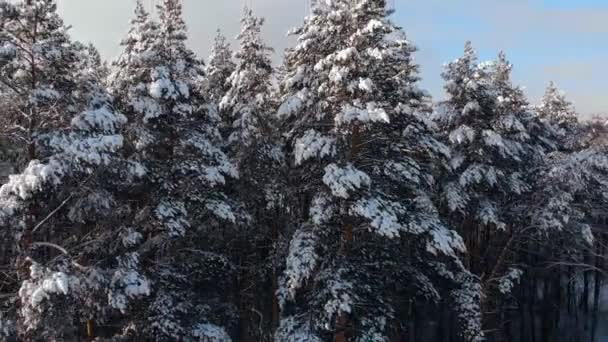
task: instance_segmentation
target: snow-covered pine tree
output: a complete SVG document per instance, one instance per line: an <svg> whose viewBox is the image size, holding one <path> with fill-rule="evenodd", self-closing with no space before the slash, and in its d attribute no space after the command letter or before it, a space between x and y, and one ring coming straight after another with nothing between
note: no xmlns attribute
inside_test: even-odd
<svg viewBox="0 0 608 342"><path fill-rule="evenodd" d="M226 133L230 155L236 162L240 176L239 180L232 183L232 192L246 207L253 220L239 229L239 246L235 251L234 259L239 261L239 267L241 271L238 294L243 325L257 328L242 333L238 340L246 340L244 333L250 336L254 333L257 340L265 336L271 336L272 326L272 307L266 303L272 303L275 289L269 289L268 284L272 282L274 266L270 257L281 224L280 216L282 192L285 179L283 175L284 157L276 127L276 109L274 105L272 78L273 69L271 63L270 55L273 50L265 43L260 33L265 19L255 17L251 9L245 8L241 22L242 27L238 37L239 47L235 54L236 64L232 73L226 81L228 88L220 104L220 112L227 124ZM256 324L259 319L255 312L262 312L266 320ZM225 55L223 64L230 62ZM220 46L225 46L225 42L219 42Z"/></svg>
<svg viewBox="0 0 608 342"><path fill-rule="evenodd" d="M136 244L134 256L145 266L146 276L152 285L150 295L145 301L133 301L126 289L113 299L113 303L124 315L122 321L125 335L149 340L222 338L226 341L229 324L234 323L235 309L226 303L234 272L233 264L221 254L223 246L214 238L222 235L221 222L236 224L243 216L234 203L221 189L228 178L239 176L237 170L220 148L223 144L217 128L219 117L198 89L202 73L202 64L186 45L187 34L180 0L165 0L158 6L159 24L153 24L139 3L130 36L137 39L142 28L148 28L148 40L125 44L125 52L115 67L130 71L126 73L115 70L113 84L123 85L128 91L116 95L122 97L116 102L122 105L129 120L129 144L132 149L130 159L141 163L147 171L145 181L128 195L135 213L132 225L136 232L146 237ZM129 285L118 283L119 289Z"/></svg>
<svg viewBox="0 0 608 342"><path fill-rule="evenodd" d="M88 72L91 76L101 80L101 84L106 84L109 77L109 67L107 61L103 60L100 53L96 47L92 43L88 43L84 48L83 58L80 60L83 65L82 69L88 70Z"/></svg>
<svg viewBox="0 0 608 342"><path fill-rule="evenodd" d="M287 51L285 58L285 76L281 83L282 103L278 112L285 120L291 171L289 194L296 228L292 235L279 295L282 306L282 319L275 341L389 341L396 321L405 322L410 318L403 303L413 301L419 304L445 299L461 321L461 332L466 341L478 341L481 335L478 309L480 294L476 278L463 269L456 255L464 250L462 239L442 223L432 202L436 171L443 166L449 150L433 137L434 124L429 120L430 102L427 94L418 88L418 68L413 62L414 48L401 30L389 21L385 0L334 0L315 3L312 14L294 34L298 36L297 45Z"/></svg>
<svg viewBox="0 0 608 342"><path fill-rule="evenodd" d="M527 158L529 136L525 125L521 121L520 114L525 108L525 101L518 89L510 87L509 78L510 66L502 60L495 62L478 64L476 54L471 44L466 42L464 56L448 64L443 74L448 99L440 105L439 121L452 148L449 171L444 186L443 206L447 212L445 216L464 238L468 251L465 262L468 268L477 275L487 275L482 281L487 282L488 275L496 288L498 276L494 271L495 262L482 259L495 238L511 230L508 204L509 200L529 189L529 185L525 183L524 162ZM484 298L494 299L494 295L484 286ZM484 315L486 325L490 321Z"/></svg>
<svg viewBox="0 0 608 342"><path fill-rule="evenodd" d="M14 3L4 1L0 6L0 47L0 73L3 103L10 104L10 108L4 108L4 114L2 118L2 132L10 137L12 143L21 146L23 151L20 166L25 166L29 160L41 157L37 150L37 136L55 129L67 128L73 116L79 112L79 105L73 95L76 85L74 74L77 70L77 49L68 37L67 28L57 13L57 6L54 0L27 0ZM79 104L81 108L87 104Z"/></svg>
<svg viewBox="0 0 608 342"><path fill-rule="evenodd" d="M441 115L439 119L452 147L450 179L445 186L445 206L457 217L453 223L458 225L467 242L477 235L474 231L488 229L496 231L503 231L509 221L506 217L507 211L502 206L502 199L511 195L523 193L528 187L524 182L523 165L533 147L528 145L529 137L526 126L521 121L521 114L525 109L526 103L522 93L517 88L509 87L508 73L511 67L501 62L478 64L473 48L467 43L464 56L448 64L443 74L448 100L441 104Z"/></svg>
<svg viewBox="0 0 608 342"><path fill-rule="evenodd" d="M142 87L143 82L150 67L158 57L150 53L153 44L158 36L158 24L150 19L150 15L145 9L142 0L137 0L135 10L134 17L130 22L130 28L126 38L121 41L121 45L123 49L122 53L119 58L112 62L110 76L109 74L108 81L110 92L115 96L116 106L127 112L135 111L140 112L152 112L157 110L154 105L146 95L148 90ZM123 100L132 100L133 102L125 103L119 102Z"/></svg>
<svg viewBox="0 0 608 342"><path fill-rule="evenodd" d="M1 322L3 335L50 339L63 338L74 339L76 330L107 301L107 295L97 278L90 278L95 268L81 259L85 241L97 241L98 236L87 226L76 223L72 215L77 213L73 203L100 191L93 185L99 173L105 173L116 160L116 151L122 147L123 139L118 132L127 119L113 110L98 77L80 63L87 60L90 52L81 44L72 42L61 19L57 14L55 1L39 0L0 4L0 35L3 47L0 68L3 85L2 95L10 106L2 109L15 115L3 117L6 130L26 152L22 159L33 159L21 174L11 176L0 192L3 209L0 222L3 242L9 242L10 248L2 248L2 264L7 265L2 287L1 320L9 317L11 329L3 329L8 326ZM99 213L107 202L98 203L91 199L88 214ZM101 301L94 301L92 291L104 292ZM128 168L121 172L127 174Z"/></svg>
<svg viewBox="0 0 608 342"><path fill-rule="evenodd" d="M550 82L540 103L535 109L536 113L544 125L551 125L545 129L552 133L548 138L554 141L556 149L573 151L584 147L585 143L583 127L579 122L577 113L572 103L568 101L564 93L558 89L554 82Z"/></svg>
<svg viewBox="0 0 608 342"><path fill-rule="evenodd" d="M570 101L568 101L564 93L558 89L554 82L550 82L546 89L545 93L536 109L538 114L541 118L549 121L554 124L558 125L563 128L578 123L578 117L573 105Z"/></svg>
<svg viewBox="0 0 608 342"><path fill-rule="evenodd" d="M224 37L219 29L218 30L214 42L213 48L207 64L205 70L207 81L207 93L210 101L218 105L231 86L228 80L234 71L236 66L232 58L233 53L231 49L230 45L225 36Z"/></svg>
<svg viewBox="0 0 608 342"><path fill-rule="evenodd" d="M532 194L538 191L540 183L539 177L545 165L545 155L557 147L552 126L543 124L530 109L522 90L512 84L510 75L512 67L502 52L495 62L478 64L472 46L467 42L464 56L448 64L443 75L448 98L441 106L440 122L452 147L451 169L444 188L444 207L452 225L456 227L464 238L468 249L466 264L474 273L482 276L482 286L484 293L483 311L486 330L501 325L500 317L505 314L502 308L519 278L522 274L522 270L514 266L526 253L516 253L527 248L532 237L539 237L545 230L530 218L530 214L546 202ZM502 331L498 329L492 334L494 338L501 338Z"/></svg>
<svg viewBox="0 0 608 342"><path fill-rule="evenodd" d="M39 338L52 340L59 339L78 339L88 320L103 316L107 304L109 271L100 263L106 256L90 254L90 245L108 243L104 238L113 236L117 231L109 228L104 221L94 225L77 219L86 216L91 220L102 217L109 222L112 202L103 189L95 186L100 175L113 174L111 170L115 165L117 174L128 174L117 152L122 147L123 138L118 132L126 122L125 116L114 112L101 84L92 82L78 84L74 91L84 94L80 100L88 102L88 106L71 120L69 129L51 130L37 137L37 153L43 158L31 161L21 174L11 176L8 182L0 188L2 238L12 240L18 248L3 252L10 255L12 264L8 269L10 282L3 282L0 309L0 326L10 327L0 332L2 338L18 336L22 339Z"/></svg>
<svg viewBox="0 0 608 342"><path fill-rule="evenodd" d="M111 192L114 183L106 180L122 177L126 183L141 175L138 166L124 161L118 152L124 141L119 132L127 120L124 116L113 111L108 97L104 94L102 85L98 84L98 92L82 87L83 92L90 91L89 106L72 120L70 129L57 132L51 132L42 137L40 146L49 157L38 167L42 173L33 175L37 183L31 198L23 198L28 201L27 222L31 222L24 230L19 241L22 248L19 267L30 267L19 290L20 302L20 335L25 336L43 336L48 339L79 339L88 321L106 322L108 318L111 275L132 270L112 262L116 256L114 246L126 227L122 226L121 213ZM15 176L10 181L23 182L23 175L28 175L36 160L20 175ZM5 196L14 195L14 184L3 189Z"/></svg>
<svg viewBox="0 0 608 342"><path fill-rule="evenodd" d="M531 298L518 298L519 302L532 307L535 303L544 310L537 314L539 320L547 327L543 334L549 338L555 338L565 330L561 323L553 325L554 317L558 317L561 322L572 320L575 316L581 314L577 310L564 312L564 307L579 300L568 295L562 300L558 299L564 291L569 291L571 279L582 279L583 294L580 298L580 311L587 312L589 274L586 269L601 244L601 236L599 244L592 227L597 223L598 213L604 212L603 206L606 201L608 178L608 163L605 145L593 143L593 134L588 135L584 124L578 122L574 108L552 83L543 100L543 105L536 108L541 125L548 134L536 134L536 136L544 136L553 141L556 148L545 156L541 165L530 170L529 177L532 190L520 205L519 216L522 216L521 226L536 227L525 239L524 246L534 251L534 259L518 252L519 262L526 265L527 269L523 279L534 287L544 283L543 293ZM544 268L548 263L554 265L549 269ZM579 333L587 328L580 327ZM566 328L571 332L577 329Z"/></svg>
<svg viewBox="0 0 608 342"><path fill-rule="evenodd" d="M229 143L238 156L240 150L247 154L247 148L263 137L270 135L272 122L271 109L271 78L273 69L269 55L273 50L265 44L261 36L261 29L265 19L255 17L251 9L245 8L241 21L242 29L237 38L240 43L239 49L235 54L237 61L235 69L227 81L229 88L220 104L220 110L226 113L231 126L228 139Z"/></svg>

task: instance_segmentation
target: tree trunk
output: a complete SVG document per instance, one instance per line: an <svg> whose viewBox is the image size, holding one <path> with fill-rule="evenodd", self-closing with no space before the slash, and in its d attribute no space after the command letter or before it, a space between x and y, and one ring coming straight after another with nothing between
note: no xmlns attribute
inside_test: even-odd
<svg viewBox="0 0 608 342"><path fill-rule="evenodd" d="M590 319L589 314L589 305L590 293L589 289L590 285L590 272L585 270L583 273L583 278L584 282L583 287L583 292L581 301L581 305L583 313L583 330L586 336L590 329L589 323ZM592 263L591 257L586 253L584 259L586 264Z"/></svg>
<svg viewBox="0 0 608 342"><path fill-rule="evenodd" d="M278 287L278 277L277 266L273 261L272 270L272 284L271 288L272 308L272 327L273 331L278 327L279 323L279 317L280 311L277 293ZM279 237L279 224L276 219L273 225L272 238L273 245L277 244ZM276 217L283 215L278 208Z"/></svg>
<svg viewBox="0 0 608 342"><path fill-rule="evenodd" d="M529 285L530 297L528 305L528 312L530 319L530 342L536 342L536 330L537 332L536 323L536 316L535 307L537 292L537 278L533 276Z"/></svg>
<svg viewBox="0 0 608 342"><path fill-rule="evenodd" d="M541 313L542 319L542 342L553 342L551 338L552 328L551 302L551 282L545 274L543 281L543 309Z"/></svg>
<svg viewBox="0 0 608 342"><path fill-rule="evenodd" d="M596 268L595 272L594 293L593 311L592 315L590 339L591 342L595 342L597 331L598 318L599 310L599 298L601 285L601 272L602 262L601 262L603 250L602 249L602 242L600 241L597 245Z"/></svg>
<svg viewBox="0 0 608 342"><path fill-rule="evenodd" d="M335 342L346 342L348 341L346 335L346 326L347 328L348 321L344 314L340 314L337 319L336 325Z"/></svg>

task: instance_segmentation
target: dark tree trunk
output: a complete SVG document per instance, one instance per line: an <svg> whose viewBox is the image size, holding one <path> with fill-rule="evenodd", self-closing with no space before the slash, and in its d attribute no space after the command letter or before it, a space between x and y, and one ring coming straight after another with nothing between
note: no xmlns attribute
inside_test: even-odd
<svg viewBox="0 0 608 342"><path fill-rule="evenodd" d="M595 266L596 266L595 274L594 289L594 297L592 318L591 322L591 326L590 341L594 342L597 334L597 329L599 310L599 299L601 284L601 267L603 266L601 261L603 252L601 240L597 245L597 253Z"/></svg>

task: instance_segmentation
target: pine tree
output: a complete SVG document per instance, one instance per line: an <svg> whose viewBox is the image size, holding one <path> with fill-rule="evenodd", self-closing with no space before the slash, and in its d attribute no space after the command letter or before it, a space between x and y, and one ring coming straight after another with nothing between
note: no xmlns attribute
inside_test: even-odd
<svg viewBox="0 0 608 342"><path fill-rule="evenodd" d="M109 174L119 159L116 152L122 147L123 137L118 133L127 120L124 116L114 111L98 76L83 64L93 52L83 45L71 41L52 1L41 0L13 3L2 3L0 36L4 47L0 69L3 81L3 95L11 107L5 108L16 115L3 118L6 130L26 151L22 160L32 159L22 173L10 176L8 182L0 189L2 238L11 247L2 249L1 257L8 276L1 287L0 320L2 338L19 336L20 339L40 338L47 339L75 339L78 330L85 320L102 310L108 292L102 276L96 278L97 264L85 262L86 247L100 238L99 230L111 235L113 231L102 229L100 223L97 231L77 218L85 215L109 220L107 204L112 200L97 202L101 188L96 188L99 174ZM87 214L76 207L88 197ZM127 176L129 170L122 165L118 173ZM95 299L94 291L101 296Z"/></svg>
<svg viewBox="0 0 608 342"><path fill-rule="evenodd" d="M106 274L110 271L99 263L108 255L92 257L90 244L94 243L105 244L104 236L111 236L116 232L101 222L95 225L81 220L85 216L94 221L111 219L112 201L102 187L97 187L101 174L126 175L130 172L117 153L122 146L124 138L118 133L127 120L124 116L113 111L108 97L98 79L82 69L77 76L69 81L75 83L74 91L78 96L83 111L71 118L68 129L50 130L36 136L36 152L40 159L31 161L22 173L10 176L9 181L0 188L2 241L12 241L15 248L3 249L3 257L10 260L9 272L11 281L2 286L0 336L6 338L18 336L22 339L40 338L47 339L78 339L78 329L90 318L103 316L107 301L108 290Z"/></svg>
<svg viewBox="0 0 608 342"><path fill-rule="evenodd" d="M385 0L340 0L317 3L302 27L294 31L299 43L287 52L285 59L285 76L281 83L282 104L279 110L285 121L291 170L290 181L296 229L291 237L281 289L282 319L275 341L315 341L336 340L387 341L396 320L408 321L407 310L398 303L413 301L421 304L438 301L440 296L449 301L462 324L462 332L466 340L478 340L481 334L476 310L480 293L475 277L464 270L456 255L465 249L459 235L444 226L432 201L435 173L449 153L445 146L433 138L433 124L429 121L430 102L428 96L417 87L417 67L412 60L415 49L405 38L404 33L389 20Z"/></svg>
<svg viewBox="0 0 608 342"><path fill-rule="evenodd" d="M532 247L533 241L544 241L549 236L560 237L576 232L580 241L588 240L589 235L582 225L573 222L575 230L562 231L564 219L573 213L563 210L572 193L549 176L555 165L546 156L560 147L553 126L540 120L539 116L531 111L522 90L512 84L510 76L512 67L502 52L495 62L478 64L472 46L467 42L464 56L448 65L443 75L449 99L441 105L440 121L452 146L451 170L444 188L444 205L451 222L465 238L469 253L465 262L471 270L482 277L482 287L485 294L482 309L487 329L499 328L509 312L505 309L514 288L526 269L518 268L517 264L527 262L526 248L554 248L541 243ZM501 328L492 334L498 341L504 336ZM563 189L562 195L547 195L556 188Z"/></svg>
<svg viewBox="0 0 608 342"><path fill-rule="evenodd" d="M450 164L452 176L445 189L445 203L450 212L460 215L459 220L465 219L472 222L462 224L498 231L504 230L508 222L507 211L501 205L502 197L525 193L528 186L524 181L524 161L531 157L529 153L536 152L534 147L528 144L530 137L523 119L527 104L520 89L512 87L509 80L510 65L502 57L495 63L477 64L475 53L470 44L466 44L464 56L449 64L443 74L449 99L441 105L443 113L440 120L453 148ZM466 226L461 233L474 234Z"/></svg>
<svg viewBox="0 0 608 342"><path fill-rule="evenodd" d="M115 224L120 221L120 209L115 206L114 196L108 191L114 183L107 181L108 177L126 177L125 182L131 181L139 172L136 165L125 163L118 152L123 143L123 137L118 133L127 120L123 115L113 112L108 97L101 91L91 95L89 107L73 119L69 131L49 132L40 145L50 157L40 162L34 160L21 175L13 176L2 190L5 202L18 195L29 204L21 219L25 224L23 232L15 234L22 249L17 260L18 272L24 272L23 268L29 268L27 276L22 273L23 281L19 290L20 304L19 335L53 338L75 339L88 320L105 321L108 308L107 298L110 292L110 273L124 271L121 266L107 263L116 256L108 251L124 228ZM30 183L31 195L25 197L15 190Z"/></svg>
<svg viewBox="0 0 608 342"><path fill-rule="evenodd" d="M527 263L527 272L534 275L527 278L544 287L542 296L538 295L528 300L531 307L535 301L539 311L538 318L543 328L543 338L555 339L566 331L560 322L573 319L576 323L579 315L586 317L589 313L589 273L582 267L574 267L569 265L593 265L593 260L602 239L601 234L596 236L592 226L597 223L599 213L603 213L602 204L606 190L606 170L608 166L605 147L594 144L592 138L586 135L584 126L578 122L574 108L552 84L543 99L543 105L536 108L542 125L549 134L543 134L549 139L553 140L555 148L546 155L541 165L529 172L532 186L532 190L521 204L520 216L524 218L525 224L536 228L528 239L528 244L533 244L536 264ZM582 296L578 299L570 283L571 278L582 278L583 286ZM575 329L568 328L568 332L586 335L585 323ZM548 264L553 266L549 269L544 268ZM538 137L543 135L535 132ZM563 308L568 308L565 314Z"/></svg>
<svg viewBox="0 0 608 342"><path fill-rule="evenodd" d="M273 249L281 226L282 194L284 178L284 157L281 145L280 137L277 133L272 83L273 70L269 55L273 50L266 45L261 36L261 29L265 19L255 17L250 9L245 8L241 21L242 29L238 36L239 48L235 54L236 62L234 70L226 81L228 88L220 104L220 110L227 125L228 151L235 161L241 178L232 184L233 192L245 206L252 219L239 229L239 244L235 251L234 259L238 260L241 271L238 294L243 327L258 325L264 329L242 329L239 340L247 340L247 335L259 338L269 336L273 328L270 318L255 324L260 319L254 312L262 312L264 317L272 317L272 306L265 303L272 303L275 287L268 288L268 284L272 282L275 265L269 255L273 255Z"/></svg>
<svg viewBox="0 0 608 342"><path fill-rule="evenodd" d="M511 68L501 52L497 62L479 64L471 44L466 42L464 56L448 64L443 74L448 100L441 104L440 123L452 147L449 175L444 185L444 207L447 211L446 215L464 238L468 251L465 263L470 270L479 275L486 275L482 280L486 304L495 299L497 291L490 291L490 287L511 290L507 284L515 282L520 272L515 269L506 273L508 277L502 278L505 267L502 263L503 244L497 251L497 259L488 259L490 248L496 243L495 239L512 232L509 202L529 189L529 184L525 183L524 161L530 157L529 135L522 116L527 104L520 89L511 86L509 76ZM486 330L490 320L486 314L485 318Z"/></svg>
<svg viewBox="0 0 608 342"><path fill-rule="evenodd" d="M10 137L12 143L22 147L21 166L26 165L29 160L41 157L38 151L38 136L55 129L67 128L73 116L77 114L79 105L73 95L76 85L73 74L77 69L77 55L76 48L69 38L66 27L57 13L57 6L54 0L28 0L15 3L2 3L0 12L2 27L0 59L0 75L2 86L3 103L10 104L10 108L5 108L2 120L2 132Z"/></svg>
<svg viewBox="0 0 608 342"><path fill-rule="evenodd" d="M552 123L564 128L570 125L575 124L578 122L577 114L571 102L567 101L565 94L558 89L554 82L550 82L547 88L539 106L537 108L538 115L543 119L550 121Z"/></svg>
<svg viewBox="0 0 608 342"><path fill-rule="evenodd" d="M579 122L577 113L572 103L567 100L565 94L559 90L552 81L547 88L540 104L536 108L536 112L544 125L550 126L545 129L551 133L547 138L553 141L555 145L555 149L572 151L583 148L586 144L585 143L583 128Z"/></svg>
<svg viewBox="0 0 608 342"><path fill-rule="evenodd" d="M147 280L152 284L149 297L142 301L132 301L127 290L115 298L115 307L124 313L123 321L124 327L133 326L134 330L126 329L123 333L127 336L154 340L207 338L216 333L226 334L234 320L225 293L231 284L234 271L233 264L221 253L224 246L214 240L222 224L234 223L243 218L233 200L221 191L227 178L238 177L238 171L219 147L222 143L217 127L218 117L199 90L200 79L203 75L202 64L186 45L187 35L180 0L165 0L158 8L160 23L147 23L148 17L139 5L130 35L137 37L142 27L151 28L148 41L134 43L143 49L130 53L143 58L130 58L126 56L132 45L127 44L121 68L130 72L124 75L120 73L114 84L124 84L128 90L117 103L124 104L125 112L130 120L129 137L132 153L129 158L142 164L147 172L144 182L130 194L134 214L132 218L135 231L147 238L138 242L134 256L140 263Z"/></svg>
<svg viewBox="0 0 608 342"><path fill-rule="evenodd" d="M142 87L142 82L147 76L149 66L153 64L159 57L150 53L153 44L158 36L158 24L151 20L143 5L142 1L138 0L136 4L134 16L130 23L131 25L126 38L121 41L123 51L119 58L112 62L112 70L108 78L110 92L115 96L116 105L126 113L133 111L142 112L146 115L153 115L152 112L158 111L151 99L147 96L148 90ZM133 102L128 103L119 103L124 99L128 99Z"/></svg>
<svg viewBox="0 0 608 342"><path fill-rule="evenodd" d="M237 67L232 58L232 51L229 44L224 36L222 35L220 30L218 30L214 41L214 45L207 65L205 71L207 79L207 93L211 101L219 105L222 99L230 87L229 78Z"/></svg>
<svg viewBox="0 0 608 342"><path fill-rule="evenodd" d="M230 87L220 103L220 109L227 113L231 126L229 137L229 143L235 150L239 146L247 147L252 145L255 141L270 133L271 118L269 114L271 106L270 97L272 68L269 53L273 50L265 44L261 37L261 28L264 22L264 18L256 18L250 9L245 8L241 22L242 30L237 38L240 42L240 49L234 54L238 61L234 71L226 82Z"/></svg>

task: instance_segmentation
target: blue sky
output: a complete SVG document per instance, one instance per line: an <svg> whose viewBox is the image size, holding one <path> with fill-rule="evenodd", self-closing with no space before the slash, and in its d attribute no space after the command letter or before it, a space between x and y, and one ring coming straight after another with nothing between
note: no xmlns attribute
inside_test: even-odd
<svg viewBox="0 0 608 342"><path fill-rule="evenodd" d="M419 48L416 58L422 69L422 86L426 88L439 100L443 95L441 73L443 64L460 56L465 40L471 40L478 51L481 59L491 59L503 48L514 65L514 80L525 88L532 102L537 102L549 80L553 80L565 91L582 114L608 113L608 69L603 62L608 61L608 0L393 0L396 11L393 19L404 28L410 38ZM277 61L290 40L284 36L288 29L301 23L309 0L183 0L190 29L192 48L203 56L207 56L216 29L220 28L230 37L237 35L239 17L244 4L252 4L255 12L268 18L264 35L277 52L275 57ZM108 60L120 53L118 43L128 28L134 0L58 0L65 22L73 26L72 33L76 39L94 42ZM149 7L157 0L146 0Z"/></svg>
<svg viewBox="0 0 608 342"><path fill-rule="evenodd" d="M542 2L544 6L550 8L565 8L567 9L580 8L584 7L589 8L608 7L608 3L603 0L546 0Z"/></svg>

